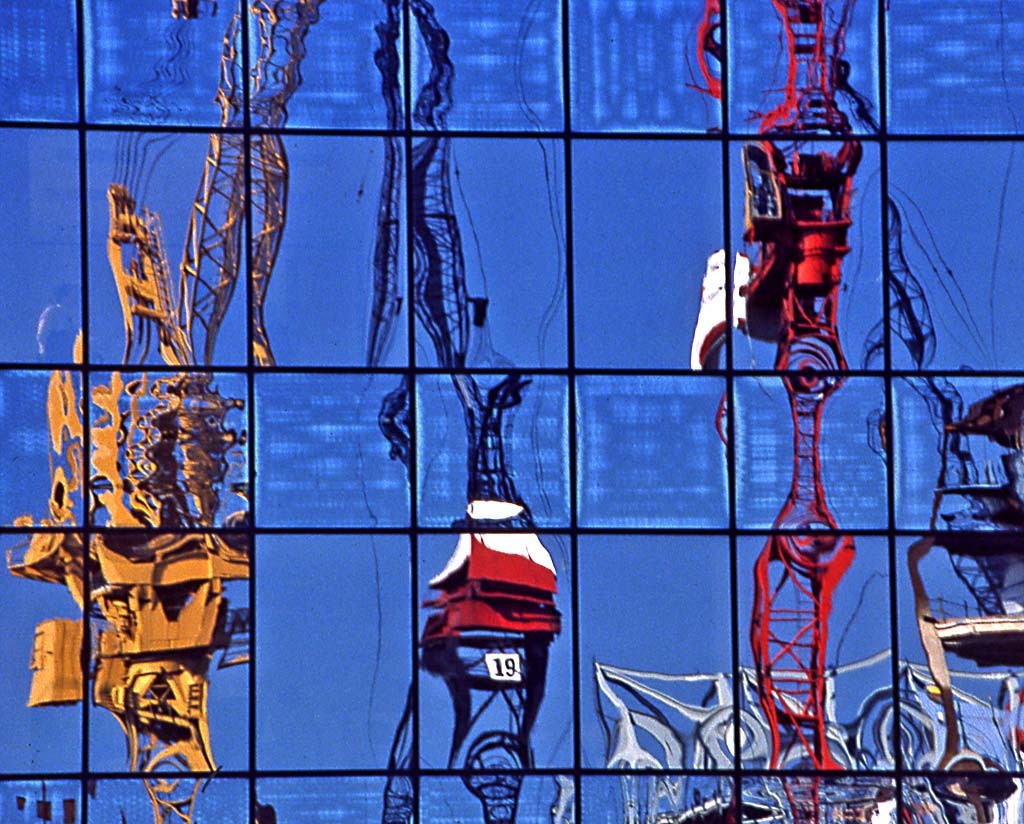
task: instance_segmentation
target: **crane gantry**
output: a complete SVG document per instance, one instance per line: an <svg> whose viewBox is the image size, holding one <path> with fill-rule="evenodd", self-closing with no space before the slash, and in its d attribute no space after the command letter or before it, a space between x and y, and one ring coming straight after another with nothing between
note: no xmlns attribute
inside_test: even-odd
<svg viewBox="0 0 1024 824"><path fill-rule="evenodd" d="M211 134L190 219L177 284L173 283L159 214L138 203L125 182L109 185L108 256L125 323L124 364L146 364L153 342L162 363L179 371L125 377L117 370L88 394L98 413L84 425L85 394L68 372L53 372L47 401L53 458L48 527L76 527L74 502L87 492L86 523L105 528L84 540L79 531L34 533L26 550L7 559L13 575L65 585L90 621L45 620L36 630L30 707L81 701L85 680L92 680L92 702L114 715L126 737L128 769L143 774L156 824L189 824L203 778L217 770L210 734L208 702L210 668L245 664L249 658L249 610L229 606L230 583L250 578L246 508L228 510L232 501L246 498L246 481L238 481L246 435L238 420L244 401L222 395L207 368L213 363L217 336L246 263L243 220L252 215L253 360L260 365L274 364L263 320L264 302L286 219L288 163L281 135L287 103L300 84L305 36L318 17L321 0L255 0L236 9L225 30L216 99L221 111L220 129ZM258 46L247 95L243 93L242 14L251 14ZM187 20L200 15L200 3L174 1L171 16ZM93 628L88 672L82 666L83 628ZM89 483L83 483L84 443L91 444ZM248 139L243 124L268 130Z"/></svg>

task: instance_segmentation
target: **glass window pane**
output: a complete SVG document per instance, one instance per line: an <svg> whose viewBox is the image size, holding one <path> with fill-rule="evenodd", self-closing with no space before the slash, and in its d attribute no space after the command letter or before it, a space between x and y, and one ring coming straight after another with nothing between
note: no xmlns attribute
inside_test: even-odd
<svg viewBox="0 0 1024 824"><path fill-rule="evenodd" d="M245 224L238 209L244 198L232 188L242 170L243 145L195 134L140 132L106 132L89 136L89 283L90 359L96 363L206 363L239 365L246 363ZM185 343L176 341L177 329L185 330ZM210 153L220 156L219 165L210 165ZM160 338L160 330L171 339L170 344Z"/></svg>
<svg viewBox="0 0 1024 824"><path fill-rule="evenodd" d="M804 533L738 538L738 624L741 634L739 655L745 683L739 700L752 733L740 756L744 767L754 769L800 770L810 758L830 759L840 770L893 769L893 730L885 715L893 711L891 635L887 608L889 556L887 538L876 536L814 535ZM815 557L818 574L810 573L803 560Z"/></svg>
<svg viewBox="0 0 1024 824"><path fill-rule="evenodd" d="M259 222L276 232L277 256L269 267L256 260L256 272L264 278L263 323L274 361L279 366L400 366L408 361L408 285L406 264L405 205L399 184L404 175L404 148L400 139L287 136L281 140L287 157L287 192L285 218L272 226L273 217Z"/></svg>
<svg viewBox="0 0 1024 824"><path fill-rule="evenodd" d="M728 522L725 451L716 429L717 411L726 388L723 380L712 377L678 377L589 376L578 378L578 419L579 469L578 500L580 525L591 527L724 527Z"/></svg>
<svg viewBox="0 0 1024 824"><path fill-rule="evenodd" d="M433 149L440 154L450 149L449 166L439 160L424 169L411 188L413 219L417 221L413 278L417 285L417 360L425 365L458 366L462 357L469 368L503 368L511 363L520 366L564 367L566 359L566 305L564 219L559 191L563 185L560 149L547 141L482 139L442 141L427 139L414 143L414 175L423 154Z"/></svg>
<svg viewBox="0 0 1024 824"><path fill-rule="evenodd" d="M721 150L719 143L615 140L576 142L574 149L574 288L576 364L583 367L687 368L691 361L691 349L701 303L701 280L709 256L723 248Z"/></svg>
<svg viewBox="0 0 1024 824"><path fill-rule="evenodd" d="M420 525L447 527L465 518L468 504L475 500L496 500L525 505L537 526L565 526L569 519L566 400L568 390L564 378L545 375L524 376L516 373L504 375L423 376L417 384L417 417L419 440L417 461ZM500 438L487 434L497 428Z"/></svg>
<svg viewBox="0 0 1024 824"><path fill-rule="evenodd" d="M411 604L409 546L403 536L267 535L259 538L257 565L260 575L256 593L260 622L257 650L257 756L259 769L330 769L383 768L388 765L394 733L404 707L411 678L412 652L409 628Z"/></svg>
<svg viewBox="0 0 1024 824"><path fill-rule="evenodd" d="M0 523L10 525L17 522L23 525L71 526L82 523L83 425L81 374L68 372L20 371L0 371L0 421L6 434L0 449L4 465L13 468L12 482L0 484Z"/></svg>
<svg viewBox="0 0 1024 824"><path fill-rule="evenodd" d="M399 128L404 124L402 96L402 3L395 0L346 0L325 3L321 0L277 4L262 0L251 5L249 64L255 68L251 86L254 125L312 128ZM396 96L395 123L390 122L382 87L385 76L395 84L390 92Z"/></svg>
<svg viewBox="0 0 1024 824"><path fill-rule="evenodd" d="M737 520L741 526L799 528L806 523L826 524L830 517L821 510L821 501L839 528L885 528L887 524L886 462L879 428L884 420L885 399L883 382L872 378L848 378L821 403L816 459L811 459L812 433L815 429L813 407L792 406L783 383L777 378L740 378L735 383L736 400ZM802 409L799 425L794 423L793 408Z"/></svg>
<svg viewBox="0 0 1024 824"><path fill-rule="evenodd" d="M661 1L636 3L625 0L586 0L570 5L570 45L573 127L580 131L675 131L698 132L714 130L721 123L720 103L710 92L710 86L721 78L719 60L704 51L705 32L713 43L720 42L715 20L709 17L705 29L703 4L684 4ZM701 71L702 60L709 75Z"/></svg>
<svg viewBox="0 0 1024 824"><path fill-rule="evenodd" d="M29 4L12 4L5 8L0 29L0 119L14 120L75 121L78 115L77 30L74 0L46 0Z"/></svg>
<svg viewBox="0 0 1024 824"><path fill-rule="evenodd" d="M295 822L299 824L317 824L326 814L335 815L340 820L357 824L372 824L380 819L382 801L385 791L385 778L381 776L348 776L340 777L260 778L256 785L257 804L272 809L278 821ZM261 813L269 818L271 814L268 810Z"/></svg>
<svg viewBox="0 0 1024 824"><path fill-rule="evenodd" d="M1024 174L1016 159L1024 149L1019 142L920 142L893 146L890 158L891 191L889 204L890 266L893 272L893 363L897 368L946 370L965 369L1019 369L1022 362L1016 343L1024 331L1021 314L1006 297L1014 288L1013 263L1024 251L1024 241L1012 212L1012 193ZM950 209L943 192L933 187L933 170L961 166L971 169L957 185L955 204Z"/></svg>
<svg viewBox="0 0 1024 824"><path fill-rule="evenodd" d="M564 536L541 533L481 531L457 535L423 535L418 540L423 608L420 614L419 736L421 766L428 769L514 770L524 768L558 769L571 765L574 721L572 680L573 594L569 541ZM459 567L460 551L471 545L469 560Z"/></svg>
<svg viewBox="0 0 1024 824"><path fill-rule="evenodd" d="M833 188L823 188L829 176L801 180L793 167L797 152L786 152L789 185L779 182L778 168L775 177L786 213L796 215L797 206L817 213L825 222L849 220L851 224L839 230L838 284L831 309L842 355L849 369L882 369L885 337L882 325L882 288L883 254L881 227L880 157L876 145L860 141L844 144L827 141L810 141L799 146L801 155L832 158L822 162L842 165L843 152L860 153L859 161L847 161L848 174L836 180ZM747 215L759 193L751 187L748 204L747 181L763 180L755 169L759 163L749 152L766 144L730 143L732 237L736 252L746 255L752 268L750 285L741 283L734 264L734 281L750 297L745 303L734 303L734 317L745 316L745 330L733 331L733 363L736 369L770 369L776 366L781 335L778 318L791 316L793 323L799 323L801 310L784 303L777 284L787 278L794 278L797 261L816 258L815 240L805 236L800 247L779 237L778 252L770 245L771 229L764 230L755 241ZM813 288L805 293L807 305L816 307L815 323L829 317L823 296L815 296ZM768 265L770 276L755 287L758 268Z"/></svg>
<svg viewBox="0 0 1024 824"><path fill-rule="evenodd" d="M451 0L445 4L412 3L410 9L416 32L412 39L413 117L415 126L422 128L445 127L475 130L558 130L562 125L561 4L553 0L536 0L528 3L499 0Z"/></svg>
<svg viewBox="0 0 1024 824"><path fill-rule="evenodd" d="M887 8L887 56L889 95L889 117L893 129L901 133L1015 133L1020 132L1021 80L1024 69L1019 50L1012 45L1024 38L1024 22L1019 8L996 0L979 0L968 8L951 0L931 2L912 0Z"/></svg>
<svg viewBox="0 0 1024 824"><path fill-rule="evenodd" d="M406 469L395 450L408 450L408 435L400 442L405 412L400 404L395 405L391 396L403 386L401 376L379 375L374 377L320 374L262 374L256 382L257 518L262 526L405 526L409 520ZM393 413L390 442L379 426L380 416Z"/></svg>
<svg viewBox="0 0 1024 824"><path fill-rule="evenodd" d="M93 122L157 126L171 124L214 126L235 124L231 100L237 104L242 90L239 86L240 69L221 72L221 61L226 49L239 48L240 23L234 16L236 7L232 2L145 0L134 4L132 14L125 14L116 0L89 0L85 3L86 99L86 118ZM195 9L194 17L172 13L180 7Z"/></svg>
<svg viewBox="0 0 1024 824"><path fill-rule="evenodd" d="M731 129L736 132L784 131L797 125L797 117L805 125L814 123L820 133L843 131L848 127L855 133L870 134L879 131L877 48L878 39L877 4L858 2L817 2L803 14L791 13L784 19L784 6L766 5L755 0L727 0ZM824 47L819 70L814 45L818 30L823 34ZM793 107L798 100L799 116ZM830 66L833 57L840 62Z"/></svg>
<svg viewBox="0 0 1024 824"><path fill-rule="evenodd" d="M0 269L0 356L6 362L72 362L75 337L82 326L81 290L80 215L78 208L78 148L73 132L0 129L0 151L6 160L0 173L0 231L5 239L5 254Z"/></svg>
<svg viewBox="0 0 1024 824"><path fill-rule="evenodd" d="M584 766L591 768L730 769L734 759L726 742L734 713L730 690L721 687L732 681L729 542L725 536L588 535L580 537L580 673L589 685L582 691L581 726ZM701 615L702 632L675 631L689 625L694 615ZM675 637L675 642L667 645L664 638Z"/></svg>
<svg viewBox="0 0 1024 824"><path fill-rule="evenodd" d="M0 756L0 768L6 773L77 772L81 767L82 698L87 692L80 663L83 638L82 609L76 602L84 590L81 559L83 542L80 533L54 533L7 534L7 569L0 577L0 596L4 605L0 672L5 688L4 717L6 744ZM0 793L6 792L6 785L0 785Z"/></svg>

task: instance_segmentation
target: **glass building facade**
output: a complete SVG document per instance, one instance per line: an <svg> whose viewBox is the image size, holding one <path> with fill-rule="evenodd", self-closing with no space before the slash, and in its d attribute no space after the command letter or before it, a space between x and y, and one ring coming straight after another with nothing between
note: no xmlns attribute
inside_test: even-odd
<svg viewBox="0 0 1024 824"><path fill-rule="evenodd" d="M0 822L596 822L1016 822L1024 811L1024 371L1013 353L1024 331L1014 279L1024 248L1017 180L1024 180L1024 10L1005 0L305 0L38 0L0 13L0 466L0 526L8 567L0 575Z"/></svg>

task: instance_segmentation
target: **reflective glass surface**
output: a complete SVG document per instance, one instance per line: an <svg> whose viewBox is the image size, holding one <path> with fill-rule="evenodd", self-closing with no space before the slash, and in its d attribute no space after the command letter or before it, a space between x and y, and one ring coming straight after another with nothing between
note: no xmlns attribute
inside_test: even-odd
<svg viewBox="0 0 1024 824"><path fill-rule="evenodd" d="M518 824L1014 824L1024 815L1021 697L1024 639L1024 387L1018 290L1024 20L1019 3L939 0L246 0L46 0L0 13L0 537L7 569L1 579L0 822Z"/></svg>

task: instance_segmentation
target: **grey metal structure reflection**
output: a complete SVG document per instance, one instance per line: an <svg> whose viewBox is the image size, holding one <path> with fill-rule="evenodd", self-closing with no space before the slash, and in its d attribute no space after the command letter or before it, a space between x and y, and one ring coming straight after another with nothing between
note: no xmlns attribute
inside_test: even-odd
<svg viewBox="0 0 1024 824"><path fill-rule="evenodd" d="M668 821L735 820L735 803L726 780L712 794L707 787L717 779L643 774L650 770L731 770L737 756L747 769L765 769L770 756L769 727L757 700L757 673L752 667L741 667L738 692L729 673L674 674L626 669L595 661L594 676L606 736L605 767L638 771L619 779L623 821L632 824L663 824ZM836 716L835 695L869 677L876 683L885 681L891 652L885 649L870 657L829 668L826 679L827 735L845 770L896 770L896 746L902 747L902 768L923 771L941 769L946 722L943 707L936 700L937 689L927 668L905 660L899 664L897 688L879 687L864 697L852 719L841 719ZM1024 722L1019 695L1019 677L1014 671L990 672L955 672L956 680L1006 697L1005 709L995 712L991 703L962 688L952 688L952 708L963 729L965 745L985 753L1003 752L1002 770L1017 770L1017 756L1005 743ZM847 820L851 814L865 821L895 820L891 783L868 779L847 781L837 778L824 783L821 790L834 806L824 820ZM963 791L963 777L907 781L908 803L946 822L969 819L976 807ZM744 780L742 817L790 823L792 814L779 777L750 778ZM1024 808L1019 781L1000 778L1005 793L989 812L991 820L1012 821ZM897 699L902 729L895 730ZM733 723L738 708L739 731ZM695 791L703 800L694 805Z"/></svg>

